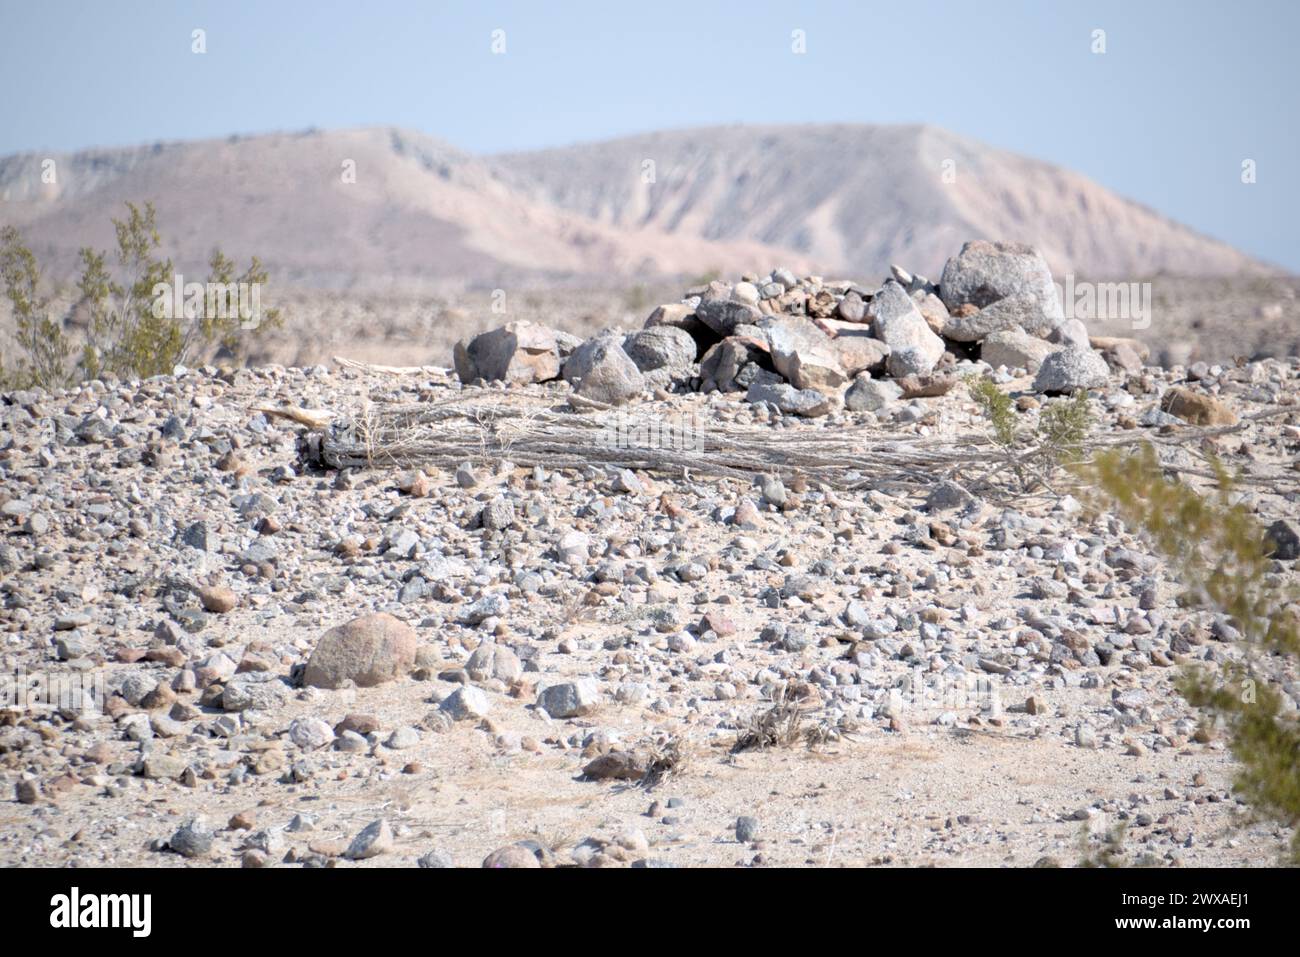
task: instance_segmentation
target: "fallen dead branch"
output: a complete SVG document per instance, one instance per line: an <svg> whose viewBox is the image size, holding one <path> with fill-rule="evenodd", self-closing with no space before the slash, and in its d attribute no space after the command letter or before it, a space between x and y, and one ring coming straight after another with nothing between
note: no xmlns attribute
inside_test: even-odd
<svg viewBox="0 0 1300 957"><path fill-rule="evenodd" d="M341 367L371 373L400 376L409 375L436 375L445 376L450 374L452 369L439 366L419 366L403 367L366 363L334 355L333 361Z"/></svg>
<svg viewBox="0 0 1300 957"><path fill-rule="evenodd" d="M756 474L797 475L836 490L855 490L883 486L926 487L948 477L978 484L996 483L1006 454L978 429L966 434L900 435L869 425L776 430L763 426L690 418L656 403L617 408L542 392L466 389L448 398L422 403L367 407L324 424L294 415L305 410L263 410L300 421L315 430L300 442L300 454L308 463L329 468L426 467L453 469L462 463L510 462L523 467L578 469L590 466L634 469L677 476L687 473L750 480ZM1166 433L1147 429L1133 434L1095 436L1083 445L1088 450L1149 442L1159 446L1188 446L1246 428L1245 421L1237 426L1204 428L1190 426ZM1243 477L1246 482L1286 482L1282 475ZM1196 468L1171 465L1169 470L1200 474Z"/></svg>
<svg viewBox="0 0 1300 957"><path fill-rule="evenodd" d="M996 459L993 447L977 437L897 437L866 426L778 431L763 427L699 421L658 440L642 441L637 437L664 436L663 425L674 416L651 406L629 409L600 409L583 402L583 413L554 397L494 392L465 395L427 403L371 409L336 421L303 441L304 458L326 468L423 467L454 468L463 462L510 461L520 466L556 469L608 466L674 474L691 473L748 479L755 474L801 475L836 489L857 489L885 483L928 484L947 471Z"/></svg>

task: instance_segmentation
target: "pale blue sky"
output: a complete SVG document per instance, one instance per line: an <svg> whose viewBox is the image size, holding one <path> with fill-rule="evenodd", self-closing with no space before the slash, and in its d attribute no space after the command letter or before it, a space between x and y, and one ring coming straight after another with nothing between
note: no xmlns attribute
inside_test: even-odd
<svg viewBox="0 0 1300 957"><path fill-rule="evenodd" d="M497 2L241 0L0 0L0 154L280 130L390 124L422 130L475 153L534 148L664 128L740 122L927 122L1081 171L1112 189L1267 260L1300 270L1300 147L1296 100L1300 85L1300 3L1295 0L1096 0L983 0L859 2L676 2ZM207 54L191 54L191 30L207 30ZM1256 160L1258 182L1241 184L1241 162ZM1093 29L1106 30L1106 54L1090 53ZM805 30L807 53L791 53L791 30ZM492 30L505 30L507 53L491 54Z"/></svg>

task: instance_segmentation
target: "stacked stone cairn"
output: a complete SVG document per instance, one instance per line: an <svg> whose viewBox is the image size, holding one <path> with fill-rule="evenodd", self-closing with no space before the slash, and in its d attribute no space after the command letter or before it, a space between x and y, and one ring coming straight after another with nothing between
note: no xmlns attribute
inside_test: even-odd
<svg viewBox="0 0 1300 957"><path fill-rule="evenodd" d="M719 281L688 290L681 301L656 307L639 331L606 330L587 340L531 322L516 321L457 343L454 365L461 382L496 381L524 384L564 379L580 397L614 406L657 391L743 392L750 403L763 403L785 415L818 416L839 409L879 412L898 400L942 395L957 382L959 364L983 360L990 368L1034 374L1033 391L1056 396L1104 386L1113 367L1136 373L1150 354L1139 341L1115 338L1091 340L1082 321L1065 316L1047 261L1036 249L1022 244L978 240L966 243L946 264L938 284L896 266L879 288L813 276L798 278L786 268L731 284Z"/></svg>

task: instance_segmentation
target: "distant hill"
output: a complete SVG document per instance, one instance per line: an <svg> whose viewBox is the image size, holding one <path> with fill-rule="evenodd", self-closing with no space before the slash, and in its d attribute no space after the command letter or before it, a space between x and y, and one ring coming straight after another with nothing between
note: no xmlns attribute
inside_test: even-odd
<svg viewBox="0 0 1300 957"><path fill-rule="evenodd" d="M504 183L490 164L423 135L389 128L269 135L86 151L55 157L57 184L41 184L42 153L0 158L0 219L20 226L54 276L73 274L79 246L110 247L114 239L110 218L124 214L124 201L155 201L160 230L180 268L198 274L215 244L237 259L259 254L279 282L355 290L479 287L506 284L550 285L606 279L620 283L638 275L686 275L712 269L737 273L780 255L807 267L807 258L750 241L715 241L605 225L528 196ZM355 162L355 183L343 182L344 161Z"/></svg>
<svg viewBox="0 0 1300 957"><path fill-rule="evenodd" d="M214 244L241 260L258 253L279 282L348 291L481 289L499 286L627 285L654 277L747 272L780 266L866 280L880 278L891 261L937 278L944 261L970 238L1022 240L1041 247L1056 270L1101 278L1142 276L1161 271L1204 276L1262 272L1269 267L1070 172L924 126L743 126L667 132L529 153L477 158L419 133L387 128L265 135L55 154L57 183L41 183L42 153L0 158L0 221L20 225L53 277L72 277L79 246L111 247L111 217L122 215L125 200L154 200L162 233L180 270L198 276ZM346 160L355 162L356 183L342 182ZM954 182L942 182L945 160L953 161ZM645 160L654 161L654 182L645 182Z"/></svg>
<svg viewBox="0 0 1300 957"><path fill-rule="evenodd" d="M812 125L806 126L734 126L652 133L613 141L495 157L496 165L508 171L510 184L535 198L617 227L659 229L677 236L723 241L747 239L798 250L824 266L860 278L878 277L893 262L937 279L944 263L969 238L1027 241L1042 250L1056 271L1096 277L1130 277L1166 272L1201 276L1275 271L1220 241L1213 240L1065 169L1000 150L931 126ZM640 173L646 159L654 162L655 183L644 183Z"/></svg>

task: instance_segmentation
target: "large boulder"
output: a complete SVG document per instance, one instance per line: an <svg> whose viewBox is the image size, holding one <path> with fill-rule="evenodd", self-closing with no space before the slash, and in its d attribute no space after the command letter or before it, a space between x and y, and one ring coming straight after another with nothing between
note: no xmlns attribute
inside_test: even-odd
<svg viewBox="0 0 1300 957"><path fill-rule="evenodd" d="M517 321L460 342L455 346L453 360L457 374L463 383L478 379L525 383L541 382L556 378L560 373L561 354L555 331L537 323Z"/></svg>
<svg viewBox="0 0 1300 957"><path fill-rule="evenodd" d="M889 347L890 353L886 364L891 376L928 375L946 352L943 340L933 332L911 297L897 281L889 280L872 300L873 328L877 337Z"/></svg>
<svg viewBox="0 0 1300 957"><path fill-rule="evenodd" d="M798 389L814 389L824 392L834 392L843 388L849 380L839 362L839 353L834 340L812 322L799 316L780 316L764 320L762 328L767 338L774 368Z"/></svg>
<svg viewBox="0 0 1300 957"><path fill-rule="evenodd" d="M565 362L562 371L564 379L570 383L578 394L607 404L620 404L645 391L646 381L638 367L622 348L621 337L618 333L607 332L588 340L575 350Z"/></svg>
<svg viewBox="0 0 1300 957"><path fill-rule="evenodd" d="M1109 377L1109 368L1102 355L1091 349L1081 349L1071 346L1054 352L1044 359L1033 384L1034 391L1046 394L1071 394L1077 391L1105 387Z"/></svg>
<svg viewBox="0 0 1300 957"><path fill-rule="evenodd" d="M1027 296L1040 307L1043 316L1054 324L1065 316L1047 262L1037 250L1025 244L976 240L965 243L959 254L946 262L940 284L940 294L944 304L951 313L966 302L983 309L1009 297Z"/></svg>
<svg viewBox="0 0 1300 957"><path fill-rule="evenodd" d="M358 618L329 630L322 637L309 658L302 682L309 686L336 690L352 680L358 687L372 687L394 679L408 672L414 665L418 639L416 633L409 625L386 613L373 613Z"/></svg>

